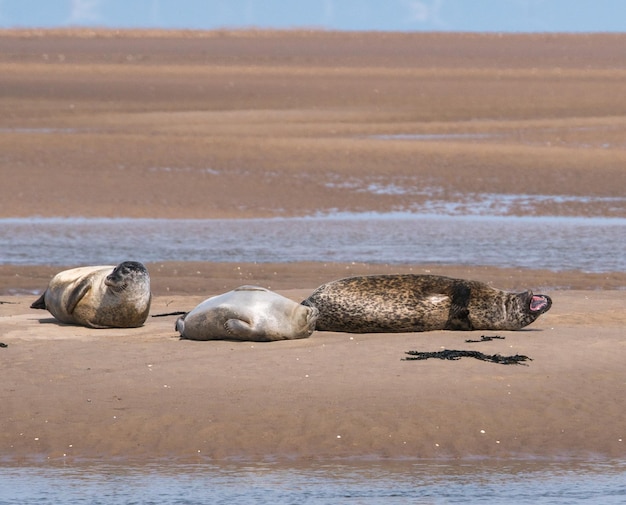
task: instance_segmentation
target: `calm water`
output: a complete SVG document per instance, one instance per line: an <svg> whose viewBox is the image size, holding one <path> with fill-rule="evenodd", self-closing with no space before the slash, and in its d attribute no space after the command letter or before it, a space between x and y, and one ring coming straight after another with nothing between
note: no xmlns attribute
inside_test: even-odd
<svg viewBox="0 0 626 505"><path fill-rule="evenodd" d="M53 265L108 264L131 258L145 262L169 261L271 262L321 261L419 264L426 263L484 265L562 270L577 269L592 272L626 271L626 218L535 217L420 214L408 213L368 213L296 218L190 220L106 218L0 218L0 264L48 264Z"/></svg>
<svg viewBox="0 0 626 505"><path fill-rule="evenodd" d="M55 504L219 504L238 505L258 503L269 503L274 505L329 504L444 504L453 503L476 504L488 503L507 504L626 504L626 462L609 461L586 463L577 462L489 461L480 460L472 462L421 462L417 463L381 462L338 464L315 463L289 466L265 463L247 464L148 465L144 466L108 465L0 467L0 505Z"/></svg>

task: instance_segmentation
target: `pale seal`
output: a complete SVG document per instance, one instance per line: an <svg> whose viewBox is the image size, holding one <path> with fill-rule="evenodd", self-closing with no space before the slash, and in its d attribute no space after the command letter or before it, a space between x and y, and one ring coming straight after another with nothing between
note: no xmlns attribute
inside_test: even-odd
<svg viewBox="0 0 626 505"><path fill-rule="evenodd" d="M58 320L64 323L81 325L93 328L101 328L114 327L123 328L138 327L144 324L149 312L151 298L149 273L143 264L133 261L125 261L116 266L90 266L76 268L60 272L53 277L44 293L30 307L37 309L46 309Z"/></svg>
<svg viewBox="0 0 626 505"><path fill-rule="evenodd" d="M198 340L214 340L219 339L249 341L270 341L306 338L313 333L318 312L316 308L306 307L296 302L264 288L255 286L242 286L231 291L205 300L188 313L177 320L175 327L183 339Z"/></svg>
<svg viewBox="0 0 626 505"><path fill-rule="evenodd" d="M482 282L457 279L440 276L407 274L403 275L378 275L350 277L322 285L303 301L303 305L318 308L320 313L316 325L316 330L356 333L391 332L415 332L437 330L518 330L530 324L538 317L550 309L552 302L549 296L535 295L530 291L513 293L495 289Z"/></svg>

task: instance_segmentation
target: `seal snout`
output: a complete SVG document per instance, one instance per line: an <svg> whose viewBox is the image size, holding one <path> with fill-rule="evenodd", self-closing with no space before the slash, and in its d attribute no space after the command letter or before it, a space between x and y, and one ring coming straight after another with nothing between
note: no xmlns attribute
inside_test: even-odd
<svg viewBox="0 0 626 505"><path fill-rule="evenodd" d="M124 282L124 280L119 278L114 272L105 278L104 283L105 285L115 292L122 292L126 290L128 286L128 282Z"/></svg>
<svg viewBox="0 0 626 505"><path fill-rule="evenodd" d="M542 313L547 311L550 309L552 302L550 297L545 295L533 295L530 300L529 308L531 312L540 312Z"/></svg>

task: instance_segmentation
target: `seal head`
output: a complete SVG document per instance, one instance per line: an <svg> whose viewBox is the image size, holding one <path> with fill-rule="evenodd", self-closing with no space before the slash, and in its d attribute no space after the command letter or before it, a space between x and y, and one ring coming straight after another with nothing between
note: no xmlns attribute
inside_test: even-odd
<svg viewBox="0 0 626 505"><path fill-rule="evenodd" d="M130 285L139 284L144 284L148 280L149 282L149 275L147 269L142 263L134 261L125 261L116 266L110 274L105 277L104 283L113 291L119 293L125 291Z"/></svg>
<svg viewBox="0 0 626 505"><path fill-rule="evenodd" d="M536 295L530 290L518 293L510 293L502 290L500 296L494 288L489 288L496 292L491 300L486 296L475 296L471 304L472 310L468 316L470 328L457 328L461 329L488 330L518 330L531 324L541 315L548 311L552 305L552 299L546 295Z"/></svg>

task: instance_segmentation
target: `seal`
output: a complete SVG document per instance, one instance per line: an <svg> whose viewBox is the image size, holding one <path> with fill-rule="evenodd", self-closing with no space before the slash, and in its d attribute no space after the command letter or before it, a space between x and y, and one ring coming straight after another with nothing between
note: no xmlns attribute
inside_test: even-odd
<svg viewBox="0 0 626 505"><path fill-rule="evenodd" d="M125 261L116 266L89 266L76 268L60 272L53 277L44 293L30 307L36 309L46 309L58 320L64 323L79 325L95 328L128 328L142 326L147 318L150 307L151 298L149 273L143 264L133 261Z"/></svg>
<svg viewBox="0 0 626 505"><path fill-rule="evenodd" d="M314 332L318 311L315 307L307 307L262 287L245 285L220 295L209 298L201 303L188 313L177 320L175 328L183 339L198 340L214 340L219 339L249 341L270 341L306 338Z"/></svg>
<svg viewBox="0 0 626 505"><path fill-rule="evenodd" d="M395 332L418 332L436 330L517 330L526 326L550 309L552 302L547 295L535 295L530 291L513 293L495 289L482 282L450 278L445 276L404 274L406 275L378 275L349 277L324 284L314 291L302 304L318 308L320 313L316 325L316 330L355 333Z"/></svg>

